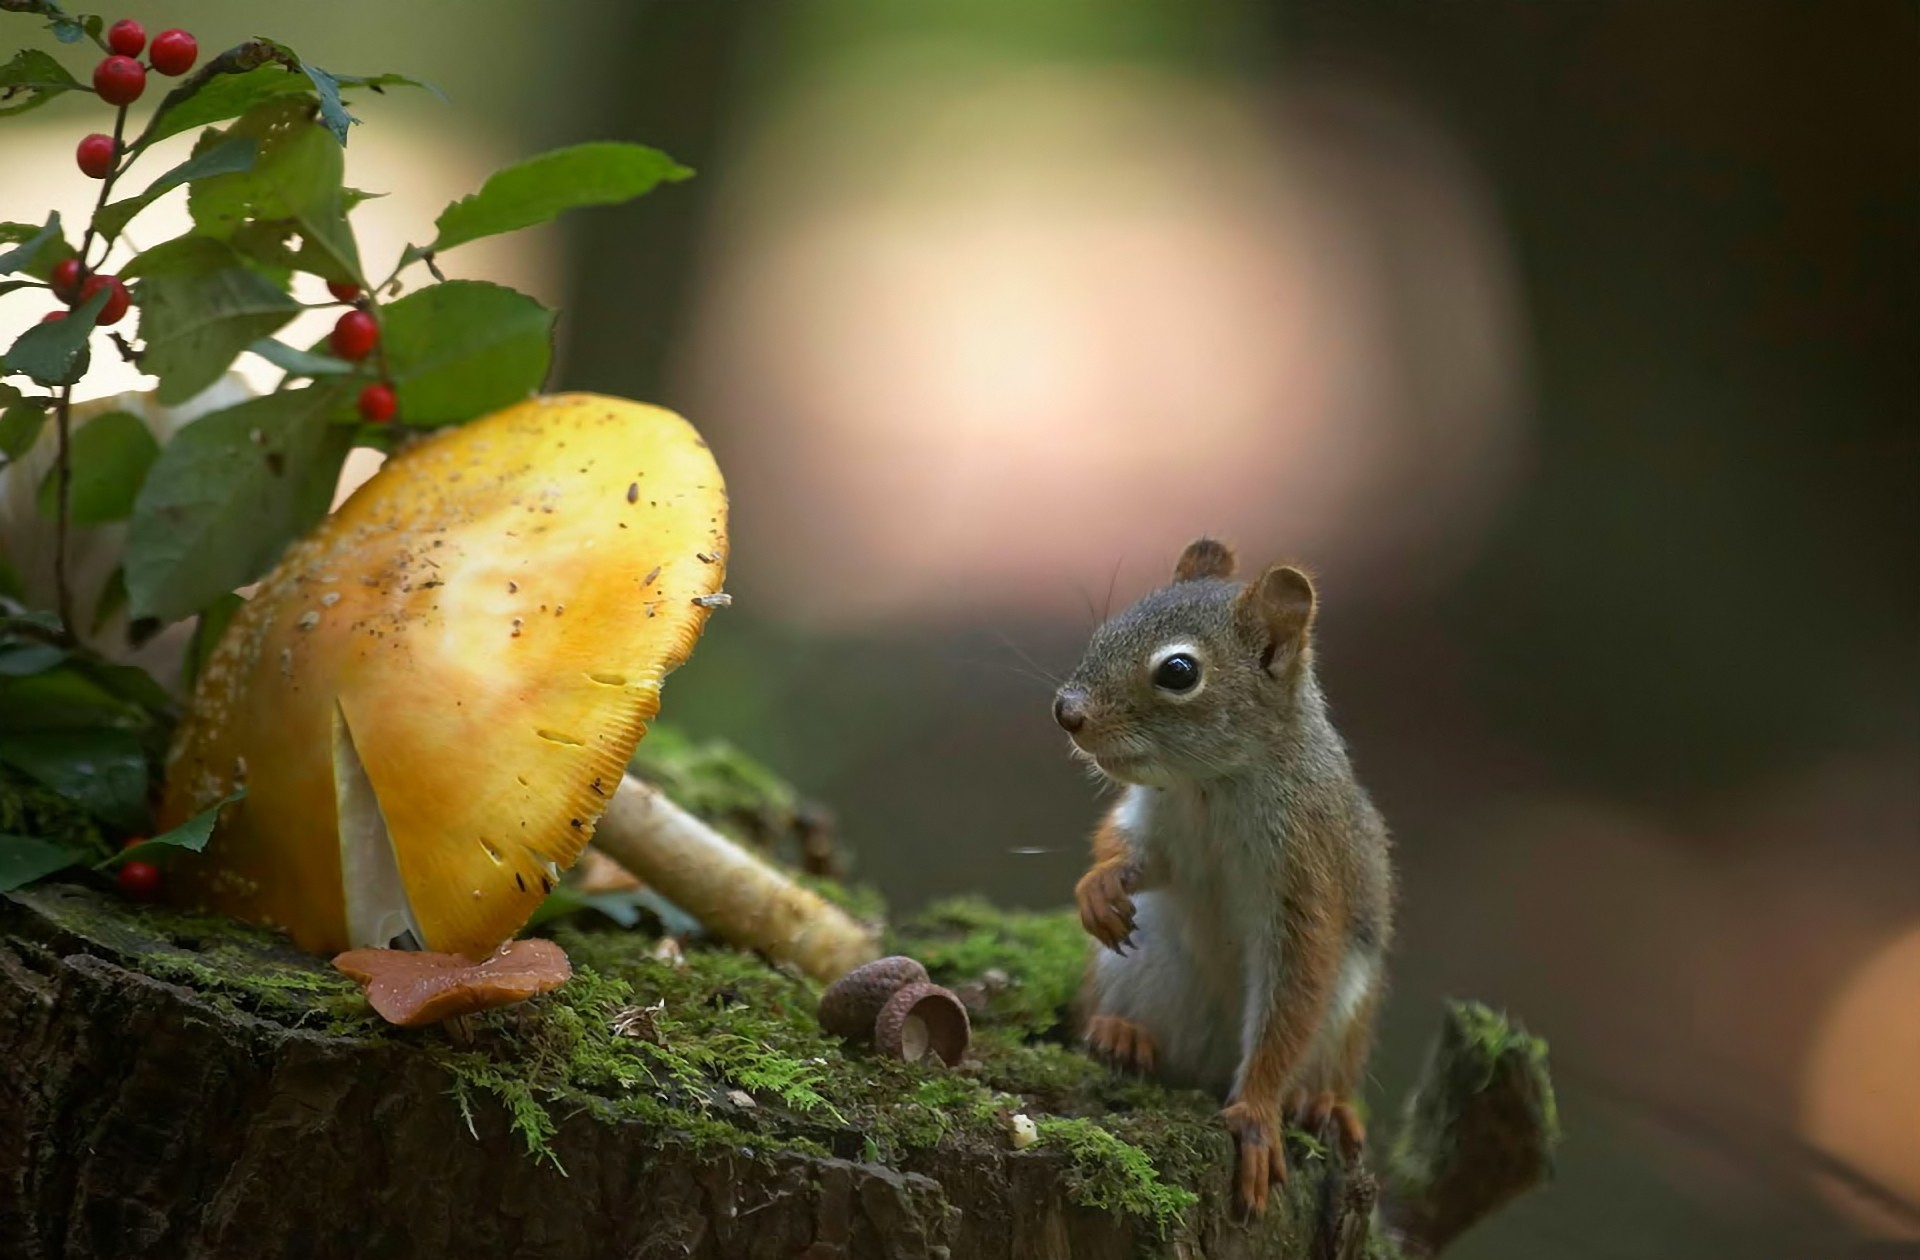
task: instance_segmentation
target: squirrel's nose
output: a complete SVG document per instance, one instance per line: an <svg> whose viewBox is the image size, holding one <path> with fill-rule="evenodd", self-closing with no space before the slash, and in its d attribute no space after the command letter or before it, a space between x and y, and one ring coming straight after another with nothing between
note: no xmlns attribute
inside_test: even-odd
<svg viewBox="0 0 1920 1260"><path fill-rule="evenodd" d="M1077 733L1086 723L1085 699L1083 695L1076 691L1064 690L1057 694L1053 708L1053 714L1057 723L1068 733Z"/></svg>

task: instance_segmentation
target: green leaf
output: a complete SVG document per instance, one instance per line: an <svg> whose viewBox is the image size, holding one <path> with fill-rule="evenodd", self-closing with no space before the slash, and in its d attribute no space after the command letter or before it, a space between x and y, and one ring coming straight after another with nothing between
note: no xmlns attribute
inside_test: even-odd
<svg viewBox="0 0 1920 1260"><path fill-rule="evenodd" d="M47 413L45 404L37 400L24 400L10 405L0 416L0 455L10 460L20 457L34 445L43 429Z"/></svg>
<svg viewBox="0 0 1920 1260"><path fill-rule="evenodd" d="M111 869L128 860L146 860L156 856L159 850L179 848L195 852L204 851L223 808L244 798L246 794L243 788L167 831L124 848L107 859L95 864L95 870Z"/></svg>
<svg viewBox="0 0 1920 1260"><path fill-rule="evenodd" d="M382 339L402 418L409 425L460 423L518 401L541 388L550 366L553 313L528 296L508 288L475 281L447 281L414 292L383 308L380 316Z"/></svg>
<svg viewBox="0 0 1920 1260"><path fill-rule="evenodd" d="M222 53L193 73L161 101L144 132L133 145L136 152L170 136L236 118L262 102L279 97L312 98L312 84L298 69L298 59L288 50L267 40L253 40Z"/></svg>
<svg viewBox="0 0 1920 1260"><path fill-rule="evenodd" d="M327 129L307 119L307 107L299 101L275 100L255 107L232 126L229 136L254 139L258 147L252 170L196 180L190 187L189 209L200 232L216 238L230 238L247 222L291 222L315 255L308 261L303 250L303 264L328 279L359 281L359 259L343 206L343 156Z"/></svg>
<svg viewBox="0 0 1920 1260"><path fill-rule="evenodd" d="M125 609L127 602L124 565L116 565L102 589L95 605L90 624L89 636L98 636L112 617Z"/></svg>
<svg viewBox="0 0 1920 1260"><path fill-rule="evenodd" d="M76 656L73 667L111 696L135 706L148 714L164 714L174 709L173 699L151 674L137 666L112 663L95 657Z"/></svg>
<svg viewBox="0 0 1920 1260"><path fill-rule="evenodd" d="M346 145L349 126L359 121L347 112L340 98L340 81L328 72L303 62L302 69L312 83L320 103L321 120L342 147Z"/></svg>
<svg viewBox="0 0 1920 1260"><path fill-rule="evenodd" d="M328 413L347 397L342 389L314 386L267 395L205 416L183 427L163 449L136 502L126 558L128 586L133 615L175 621L207 607L223 595L260 577L289 541L325 515L352 435L349 427L328 425Z"/></svg>
<svg viewBox="0 0 1920 1260"><path fill-rule="evenodd" d="M698 921L651 889L638 889L588 894L561 884L534 910L522 932L585 910L595 910L622 927L631 929L641 925L643 912L651 916L666 934L677 936L699 935L703 927Z"/></svg>
<svg viewBox="0 0 1920 1260"><path fill-rule="evenodd" d="M7 352L7 370L24 374L43 386L71 385L83 377L90 363L88 341L99 313L114 292L111 286L106 286L71 311L66 319L34 325L21 335Z"/></svg>
<svg viewBox="0 0 1920 1260"><path fill-rule="evenodd" d="M138 288L141 339L146 343L141 368L159 378L156 399L166 406L184 402L217 380L245 348L291 321L303 309L300 304L245 264L229 245L204 238L190 238L189 242L171 249L163 267L150 264Z"/></svg>
<svg viewBox="0 0 1920 1260"><path fill-rule="evenodd" d="M182 678L183 690L190 694L206 664L225 632L233 616L245 605L246 601L237 594L229 592L216 600L198 615L188 648L182 660Z"/></svg>
<svg viewBox="0 0 1920 1260"><path fill-rule="evenodd" d="M255 268L271 278L285 276L290 283L292 273L301 269L303 262L300 249L294 244L299 240L293 223L286 221L272 222L252 222L242 225L230 239L232 246Z"/></svg>
<svg viewBox="0 0 1920 1260"><path fill-rule="evenodd" d="M50 610L36 609L25 609L0 615L0 633L15 634L31 634L35 632L62 632L63 626L58 614Z"/></svg>
<svg viewBox="0 0 1920 1260"><path fill-rule="evenodd" d="M98 15L70 16L61 11L55 0L25 0L29 9L48 13L53 15L49 25L57 40L62 43L77 43L87 37L99 44L105 27L105 19Z"/></svg>
<svg viewBox="0 0 1920 1260"><path fill-rule="evenodd" d="M0 274L19 272L33 273L32 268L42 250L54 239L62 239L59 213L54 211L44 226L8 222L0 225L0 241L17 242L16 247L0 253ZM43 280L48 277L43 275L38 277Z"/></svg>
<svg viewBox="0 0 1920 1260"><path fill-rule="evenodd" d="M270 338L264 338L247 347L249 351L286 372L290 378L313 378L338 375L349 375L359 370L356 365L331 356L301 350Z"/></svg>
<svg viewBox="0 0 1920 1260"><path fill-rule="evenodd" d="M74 257L76 252L60 231L57 212L45 226L16 223L0 223L0 244L13 243L19 248L0 252L0 274L18 272L44 283L50 280L54 268L65 259Z"/></svg>
<svg viewBox="0 0 1920 1260"><path fill-rule="evenodd" d="M185 234L153 245L139 252L122 267L118 274L123 281L131 284L135 279L168 271L192 271L205 265L207 239L190 230Z"/></svg>
<svg viewBox="0 0 1920 1260"><path fill-rule="evenodd" d="M111 203L101 208L92 219L95 227L110 240L117 237L131 219L165 193L192 180L251 170L255 160L256 143L252 137L235 137L220 142L166 172L140 194Z"/></svg>
<svg viewBox="0 0 1920 1260"><path fill-rule="evenodd" d="M553 151L494 173L477 193L450 204L436 220L437 236L427 252L437 252L479 238L534 226L573 208L620 203L645 194L662 182L675 182L690 177L694 172L658 150L635 144L596 141Z"/></svg>
<svg viewBox="0 0 1920 1260"><path fill-rule="evenodd" d="M13 677L22 677L40 673L53 668L66 659L66 650L50 644L30 643L20 643L0 647L0 676Z"/></svg>
<svg viewBox="0 0 1920 1260"><path fill-rule="evenodd" d="M66 868L86 861L89 855L85 850L33 837L0 834L0 893L13 891Z"/></svg>
<svg viewBox="0 0 1920 1260"><path fill-rule="evenodd" d="M263 101L279 97L295 97L316 102L319 86L298 56L290 49L271 40L256 39L220 55L196 72L164 98L135 148L144 148L160 140L202 126L233 119ZM417 86L445 98L437 89L402 75L371 76L327 75L340 88L366 87L377 92L388 86Z"/></svg>
<svg viewBox="0 0 1920 1260"><path fill-rule="evenodd" d="M23 772L113 826L126 831L142 831L147 821L147 759L138 737L124 730L97 727L0 736L0 760Z"/></svg>
<svg viewBox="0 0 1920 1260"><path fill-rule="evenodd" d="M117 723L138 722L140 713L70 667L19 677L0 676L0 732L18 732L35 739L45 731L65 729L92 729Z"/></svg>
<svg viewBox="0 0 1920 1260"><path fill-rule="evenodd" d="M159 454L160 446L144 423L130 412L116 411L100 415L73 430L70 441L69 517L75 525L98 525L129 517L140 485ZM43 519L58 520L58 468L48 469L39 487L38 508Z"/></svg>
<svg viewBox="0 0 1920 1260"><path fill-rule="evenodd" d="M0 68L0 116L24 113L46 103L63 92L83 89L84 85L73 77L57 60L43 51L26 49L17 53L10 62Z"/></svg>
<svg viewBox="0 0 1920 1260"><path fill-rule="evenodd" d="M345 89L366 88L382 95L387 87L398 86L417 88L425 91L444 103L448 100L446 94L434 84L396 73L387 73L373 76L347 75L332 75L336 82Z"/></svg>

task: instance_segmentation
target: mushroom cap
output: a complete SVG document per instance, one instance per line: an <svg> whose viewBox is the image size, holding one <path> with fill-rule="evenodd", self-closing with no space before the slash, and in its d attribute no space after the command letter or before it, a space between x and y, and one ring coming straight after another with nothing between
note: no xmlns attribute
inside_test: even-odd
<svg viewBox="0 0 1920 1260"><path fill-rule="evenodd" d="M182 901L288 930L301 947L320 952L388 944L409 931L424 949L482 957L517 931L584 847L658 705L663 677L689 657L725 576L727 506L723 481L707 446L685 420L663 409L591 394L543 396L429 438L395 456L309 536L293 545L233 620L205 669L171 750L160 821L170 826L245 785L245 799L226 809L204 854L182 854L169 884Z"/></svg>
<svg viewBox="0 0 1920 1260"><path fill-rule="evenodd" d="M571 978L571 964L559 946L545 939L511 941L477 964L463 955L392 949L358 949L339 954L333 961L335 968L361 984L376 1012L389 1022L402 1027L418 1027L520 1001L558 987Z"/></svg>

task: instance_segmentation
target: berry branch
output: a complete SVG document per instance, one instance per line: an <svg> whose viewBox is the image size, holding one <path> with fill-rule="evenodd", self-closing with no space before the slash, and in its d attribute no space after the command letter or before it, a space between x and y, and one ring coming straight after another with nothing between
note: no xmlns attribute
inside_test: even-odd
<svg viewBox="0 0 1920 1260"><path fill-rule="evenodd" d="M57 0L0 0L0 13L26 13L48 24L61 43L100 50L86 80L38 48L0 55L0 123L68 92L89 92L115 109L113 128L79 138L73 164L99 187L88 219L71 243L56 213L43 224L0 223L0 295L49 292L59 305L0 352L0 460L14 489L24 477L23 455L46 449L34 495L53 532L51 589L34 591L8 570L8 539L0 536L0 589L23 588L27 603L0 597L0 761L7 763L16 717L35 708L14 694L71 675L66 692L111 696L97 716L62 724L57 755L75 763L55 779L87 816L111 821L113 838L148 833L147 796L177 707L173 687L189 687L247 587L328 510L346 454L356 444L382 448L513 405L544 387L553 360L554 311L504 286L448 276L447 251L472 241L544 223L573 208L621 203L693 173L652 148L622 143L583 143L510 166L441 212L424 244L404 250L389 273L365 264L348 215L364 197L344 181L353 98L416 82L400 75L339 75L312 65L287 46L259 36L204 60L190 32L68 13ZM98 645L128 646L178 620L195 626L182 677L161 680L111 661ZM96 331L153 382L125 411L90 401L84 384ZM74 568L81 529L123 524L122 562L97 590ZM143 249L130 242L128 224L161 196L185 190L190 227ZM87 854L121 864L122 892L139 897L160 886L169 839L154 836L134 856ZM294 291L317 281L342 308L327 335L303 345L290 344L283 331L311 306ZM142 153L176 136L192 144L186 159L135 189L127 177ZM249 353L281 372L264 394L241 389L234 364ZM140 119L151 73L180 79ZM401 291L402 274L418 263L433 281ZM115 328L134 307L140 315L131 335ZM0 836L0 877L8 867L9 836ZM197 418L183 425L173 409L191 403ZM236 396L213 406L216 388Z"/></svg>
<svg viewBox="0 0 1920 1260"><path fill-rule="evenodd" d="M56 590L56 612L68 636L76 638L68 566L72 480L71 408L73 385L59 386L54 407L57 442L55 473L57 487L56 500L54 578ZM78 284L74 299L83 301L92 295L87 286L96 278L90 275L86 260L96 237L95 223L125 165L119 161L128 103L123 101L117 108L109 152L111 164L101 177L101 189L79 250L73 275ZM108 320L105 307L95 323L115 323L125 312L124 288L116 278L110 280L117 290L107 303L119 302L119 311ZM83 172L88 174L88 150L83 147L79 159ZM113 31L121 33L124 26L138 26L130 23L117 23ZM144 70L138 81L144 87ZM96 72L96 84L102 77Z"/></svg>

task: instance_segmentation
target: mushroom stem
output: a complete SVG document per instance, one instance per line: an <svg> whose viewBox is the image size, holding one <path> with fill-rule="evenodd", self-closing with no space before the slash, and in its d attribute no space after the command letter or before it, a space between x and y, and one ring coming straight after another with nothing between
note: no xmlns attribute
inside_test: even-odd
<svg viewBox="0 0 1920 1260"><path fill-rule="evenodd" d="M830 982L880 955L877 934L837 907L731 841L667 798L658 788L626 774L594 830L593 845L731 944L764 952L778 962L791 962L817 981Z"/></svg>

